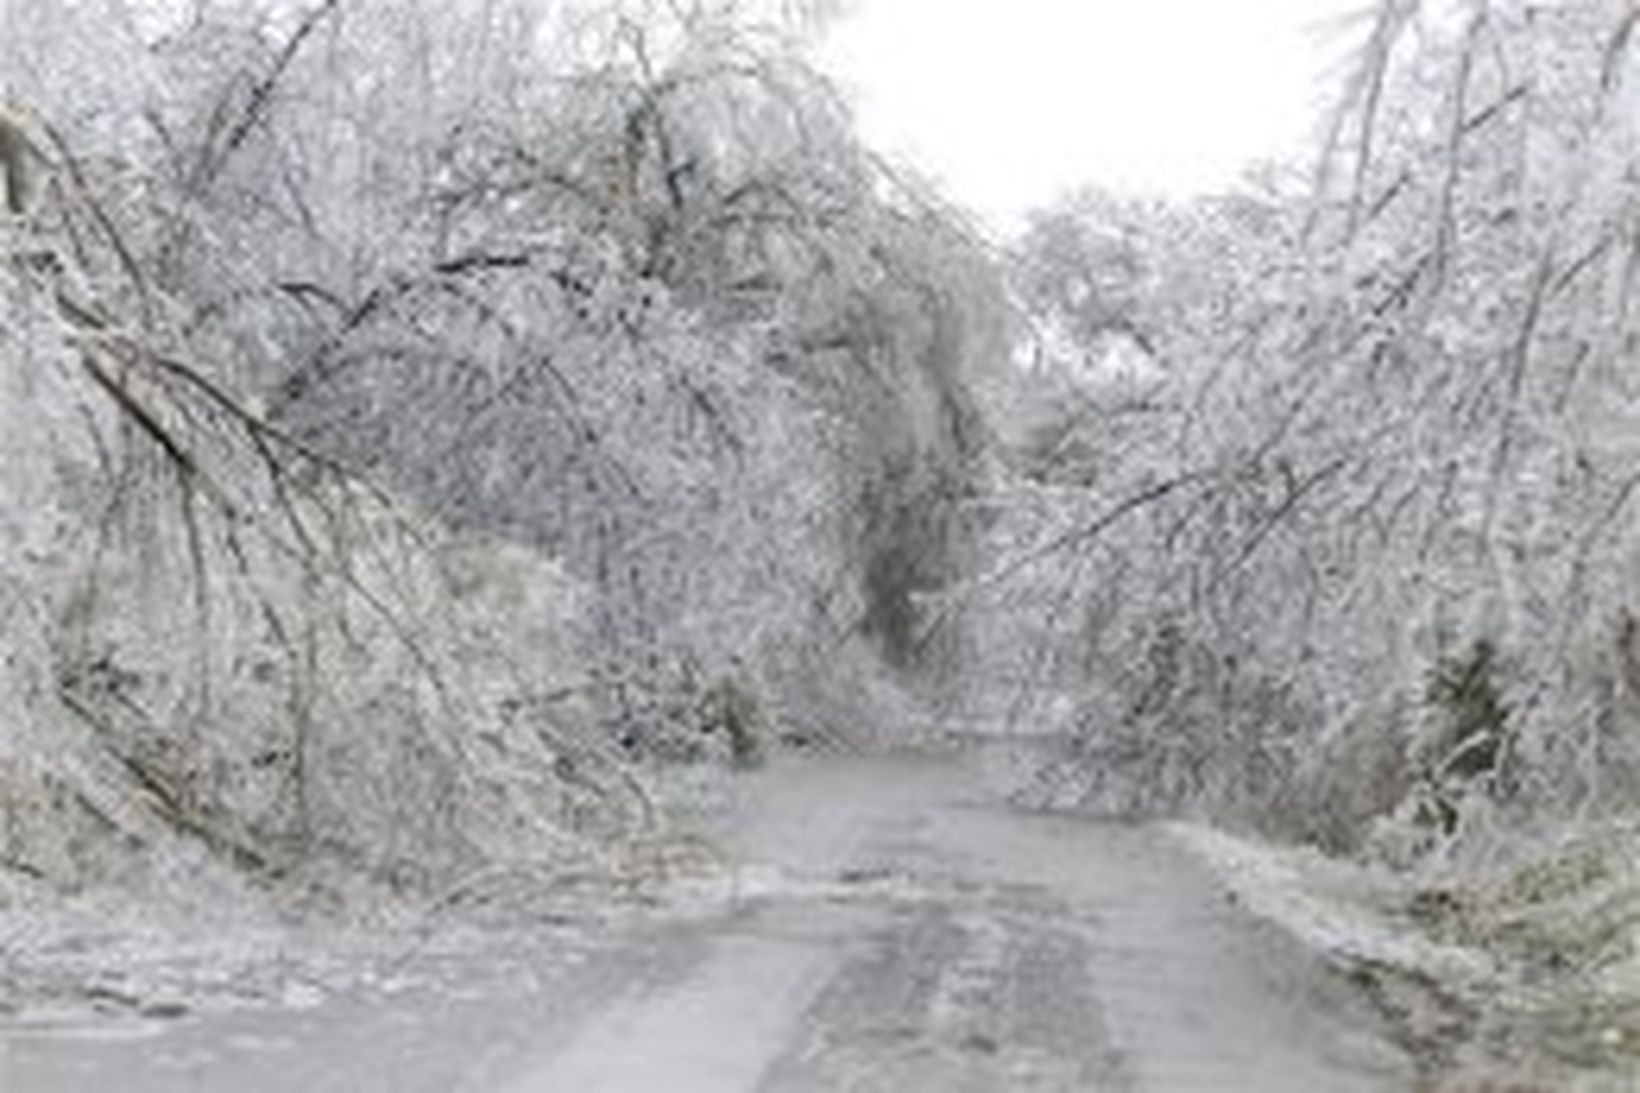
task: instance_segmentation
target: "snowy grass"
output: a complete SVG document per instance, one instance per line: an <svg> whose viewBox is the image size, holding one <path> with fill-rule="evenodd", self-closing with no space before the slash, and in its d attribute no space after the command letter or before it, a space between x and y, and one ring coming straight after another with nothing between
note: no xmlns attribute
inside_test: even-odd
<svg viewBox="0 0 1640 1093"><path fill-rule="evenodd" d="M1176 822L1165 827L1171 837L1207 863L1251 913L1281 928L1333 962L1369 994L1444 1089L1500 1088L1602 1090L1631 1089L1640 1081L1640 954L1635 943L1640 920L1640 882L1631 823L1547 841L1503 866L1446 865L1423 874L1407 874L1328 858L1316 851L1258 844L1203 826Z"/></svg>
<svg viewBox="0 0 1640 1093"><path fill-rule="evenodd" d="M1406 878L1384 871L1331 859L1310 848L1286 848L1248 841L1215 829L1177 821L1165 826L1170 835L1210 864L1253 914L1278 923L1310 947L1351 960L1417 968L1436 975L1466 996L1481 997L1503 983L1503 970L1484 952L1410 931L1397 912L1411 901L1414 887Z"/></svg>

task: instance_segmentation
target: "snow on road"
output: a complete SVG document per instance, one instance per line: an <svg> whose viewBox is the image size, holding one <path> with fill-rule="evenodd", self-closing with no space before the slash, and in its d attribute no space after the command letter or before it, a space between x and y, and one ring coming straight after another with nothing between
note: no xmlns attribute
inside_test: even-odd
<svg viewBox="0 0 1640 1093"><path fill-rule="evenodd" d="M603 923L503 936L407 965L392 991L363 986L309 1008L208 1015L172 1022L147 1039L90 1038L0 1029L0 1090L48 1093L184 1090L435 1093L731 1093L735 1091L945 1093L1015 1090L1360 1090L1408 1088L1413 1076L1358 1001L1303 953L1229 903L1202 868L1158 831L1010 812L990 801L962 761L909 758L813 762L781 767L737 782L733 807L696 818L737 863L721 878L696 883L663 907Z"/></svg>

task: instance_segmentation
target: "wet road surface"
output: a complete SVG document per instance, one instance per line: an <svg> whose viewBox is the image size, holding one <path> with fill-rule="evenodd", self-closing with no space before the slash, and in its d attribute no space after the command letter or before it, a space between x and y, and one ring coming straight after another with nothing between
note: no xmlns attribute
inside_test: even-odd
<svg viewBox="0 0 1640 1093"><path fill-rule="evenodd" d="M725 848L734 868L651 913L504 935L416 960L304 1007L199 1015L129 1040L85 1029L0 1034L0 1090L46 1093L183 1090L530 1093L820 1093L1151 1090L1339 1091L1410 1088L1410 1069L1376 1029L1369 1008L1312 958L1229 902L1200 865L1155 830L1012 812L988 798L969 764L957 759L818 760L739 779L732 808L694 821Z"/></svg>

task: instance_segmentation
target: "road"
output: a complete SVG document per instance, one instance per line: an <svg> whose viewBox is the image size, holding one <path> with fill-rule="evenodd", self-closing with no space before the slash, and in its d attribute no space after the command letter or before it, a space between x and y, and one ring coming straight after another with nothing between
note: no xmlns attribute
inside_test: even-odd
<svg viewBox="0 0 1640 1093"><path fill-rule="evenodd" d="M704 885L651 912L425 954L394 979L376 975L305 1008L199 1015L140 1037L48 1034L0 1036L0 1089L44 1093L185 1090L436 1093L822 1093L977 1093L1008 1090L1175 1090L1338 1091L1410 1088L1411 1071L1376 1029L1368 1007L1308 955L1237 909L1200 865L1155 830L1007 811L988 797L969 764L957 759L824 760L783 766L739 781L733 808L698 820L736 862L728 880Z"/></svg>

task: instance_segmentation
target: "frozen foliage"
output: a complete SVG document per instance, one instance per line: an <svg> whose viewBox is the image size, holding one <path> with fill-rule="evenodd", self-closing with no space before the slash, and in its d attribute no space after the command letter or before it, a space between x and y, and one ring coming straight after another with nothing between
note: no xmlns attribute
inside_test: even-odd
<svg viewBox="0 0 1640 1093"><path fill-rule="evenodd" d="M163 320L121 317L164 298L114 276L101 284L62 242L89 215L90 199L70 199L43 211L6 287L4 436L19 447L4 469L6 635L4 804L7 877L71 887L174 855L181 842L204 847L214 861L268 880L310 879L326 893L325 869L425 893L450 883L477 861L573 854L575 837L618 825L627 790L620 776L600 772L591 739L514 710L543 685L538 665L562 657L562 641L544 625L571 616L572 586L549 566L499 550L447 547L439 531L251 416ZM536 618L520 617L525 585L536 599L561 600ZM561 770L586 755L592 764L578 784ZM589 796L590 812L574 816L576 795ZM513 613L485 600L506 597Z"/></svg>
<svg viewBox="0 0 1640 1093"><path fill-rule="evenodd" d="M580 653L602 676L650 690L735 677L780 703L812 685L805 662L860 643L911 667L916 592L949 580L957 550L954 508L974 452L963 378L994 341L1002 306L994 274L955 216L884 170L855 140L849 119L779 30L731 8L561 10L540 4L493 5L484 12L382 3L328 15L280 80L323 93L287 94L212 176L175 240L171 272L197 296L203 328L239 343L275 420L348 465L391 481L451 525L501 534L547 551L593 589ZM195 61L198 48L182 35L161 56Z"/></svg>
<svg viewBox="0 0 1640 1093"><path fill-rule="evenodd" d="M955 666L948 648L918 642L919 597L949 582L965 559L960 505L981 449L966 382L1006 333L1002 282L958 215L875 161L790 34L826 16L826 5L692 5L221 3L167 19L140 5L19 1L8 6L8 89L43 153L43 198L5 224L0 574L7 618L1 747L7 883L56 889L117 876L131 881L190 846L216 867L329 900L362 879L383 890L436 896L506 863L548 870L656 823L633 756L757 762L774 738L905 738L928 722L910 691Z"/></svg>
<svg viewBox="0 0 1640 1093"><path fill-rule="evenodd" d="M1016 407L1018 469L978 592L984 624L1024 627L1023 641L990 650L994 672L1072 737L1042 794L1119 809L1202 808L1348 848L1379 829L1382 850L1404 861L1455 835L1551 817L1572 819L1626 807L1635 789L1634 511L1633 270L1636 89L1632 6L1586 0L1553 6L1376 4L1361 25L1360 70L1341 95L1318 189L1306 200L1277 175L1239 195L1177 208L1091 197L1045 214L1019 248L1017 285L1038 323L1032 379L1051 395Z"/></svg>

